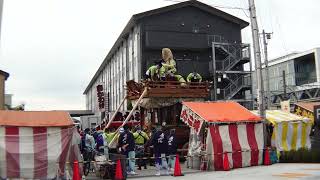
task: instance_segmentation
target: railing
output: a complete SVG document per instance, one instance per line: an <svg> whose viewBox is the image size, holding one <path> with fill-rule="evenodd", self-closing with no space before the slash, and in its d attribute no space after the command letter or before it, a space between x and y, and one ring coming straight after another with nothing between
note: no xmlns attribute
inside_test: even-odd
<svg viewBox="0 0 320 180"><path fill-rule="evenodd" d="M207 97L209 94L210 87L210 83L206 81L207 82L198 82L182 83L178 81L144 81L141 83L137 83L133 81L128 81L127 84L127 90L128 98L131 99L136 99L141 94L141 90L147 88L148 90L146 97Z"/></svg>
<svg viewBox="0 0 320 180"><path fill-rule="evenodd" d="M203 89L208 89L209 85L209 82L192 82L184 83L187 85L183 86L181 85L182 83L178 81L145 81L143 82L145 87L154 88L167 88L172 89L172 88L176 89L177 88L181 88L186 89L186 88Z"/></svg>
<svg viewBox="0 0 320 180"><path fill-rule="evenodd" d="M223 60L219 62L221 67L222 67L222 70L229 70L240 61L244 58L249 58L248 48L243 49L243 47L239 47L239 45L219 45L215 46L218 47L223 50L226 54L228 54L226 58Z"/></svg>
<svg viewBox="0 0 320 180"><path fill-rule="evenodd" d="M225 99L229 99L233 97L231 96L233 96L235 92L236 93L244 86L250 86L251 84L251 77L249 76L240 76L239 78L235 80L223 89L222 92L223 94Z"/></svg>
<svg viewBox="0 0 320 180"><path fill-rule="evenodd" d="M227 43L229 42L222 37L223 36L215 35L209 35L207 36L208 42L208 46L211 47L213 42L223 43Z"/></svg>

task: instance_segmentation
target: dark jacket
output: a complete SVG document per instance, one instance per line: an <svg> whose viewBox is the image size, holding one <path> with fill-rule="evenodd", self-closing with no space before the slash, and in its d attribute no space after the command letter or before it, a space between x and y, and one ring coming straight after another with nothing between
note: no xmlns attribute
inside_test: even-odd
<svg viewBox="0 0 320 180"><path fill-rule="evenodd" d="M130 131L125 131L125 132L120 134L118 144L119 147L123 147L122 146L127 144L129 145L125 148L124 154L125 152L126 154L131 151L132 151L136 150L134 149L135 147L135 143L133 135Z"/></svg>
<svg viewBox="0 0 320 180"><path fill-rule="evenodd" d="M171 155L175 155L177 152L177 143L175 135L170 135L168 139L168 154Z"/></svg>
<svg viewBox="0 0 320 180"><path fill-rule="evenodd" d="M167 153L168 147L168 141L167 137L163 131L161 130L157 131L154 135L152 140L152 144L154 147L154 153Z"/></svg>

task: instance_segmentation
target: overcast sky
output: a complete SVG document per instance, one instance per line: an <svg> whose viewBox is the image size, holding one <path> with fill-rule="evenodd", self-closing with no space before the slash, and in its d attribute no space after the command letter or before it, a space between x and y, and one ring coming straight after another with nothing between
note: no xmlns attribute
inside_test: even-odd
<svg viewBox="0 0 320 180"><path fill-rule="evenodd" d="M115 1L103 0L5 0L3 9L0 56L0 69L9 72L10 76L6 83L6 93L13 94L13 104L26 103L26 110L78 109L85 109L85 99L82 94L84 90L127 22L133 14L172 4L176 2L161 0L119 0ZM320 25L318 21L320 16L320 0L256 0L259 28L274 33L272 39L269 43L269 58L281 56L293 51L302 51L320 46ZM202 0L202 2L212 5L248 8L247 0ZM249 15L248 10L233 10L223 8L222 10L248 21L250 20L245 14ZM243 42L251 44L251 32L249 27L243 30Z"/></svg>

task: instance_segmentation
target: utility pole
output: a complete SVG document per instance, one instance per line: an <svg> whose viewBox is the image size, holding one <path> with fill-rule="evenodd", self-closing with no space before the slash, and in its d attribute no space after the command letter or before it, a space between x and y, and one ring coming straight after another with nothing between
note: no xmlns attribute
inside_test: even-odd
<svg viewBox="0 0 320 180"><path fill-rule="evenodd" d="M265 119L265 111L264 98L263 91L264 91L262 78L261 63L261 56L260 47L259 36L259 32L256 14L256 10L254 2L254 0L248 0L249 4L250 18L252 31L253 43L254 52L255 62L256 71L257 75L257 79L258 93L257 99L258 103L258 108L260 116L264 119Z"/></svg>
<svg viewBox="0 0 320 180"><path fill-rule="evenodd" d="M265 72L266 82L267 80L266 85L266 89L267 105L267 109L269 109L271 105L271 101L270 86L269 76L268 59L267 40L265 39L270 39L271 35L271 33L265 33L264 29L262 33L263 37L264 51L265 59L264 57L265 66L265 70L266 74Z"/></svg>

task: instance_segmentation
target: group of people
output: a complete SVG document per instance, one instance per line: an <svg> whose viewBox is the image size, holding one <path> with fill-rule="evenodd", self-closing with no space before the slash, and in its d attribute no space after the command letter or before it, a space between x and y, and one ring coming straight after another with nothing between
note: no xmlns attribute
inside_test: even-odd
<svg viewBox="0 0 320 180"><path fill-rule="evenodd" d="M171 129L168 133L163 131L162 126L159 126L156 128L149 134L141 129L141 127L137 127L133 130L130 130L129 125L125 125L119 129L118 142L116 149L109 148L110 143L117 134L114 130L110 130L106 129L103 131L96 131L92 132L89 128L84 131L81 138L81 143L80 148L83 155L85 161L92 160L95 153L105 154L107 160L109 157L109 152L112 151L121 154L126 157L127 161L127 173L132 175L136 175L136 163L139 171L143 168L147 170L147 161L149 158L146 154L146 148L151 149L154 155L154 159L156 170L156 175L161 175L161 170L163 170L165 174L169 174L174 169L175 157L177 150L177 145L175 133L175 129Z"/></svg>
<svg viewBox="0 0 320 180"><path fill-rule="evenodd" d="M123 128L120 128L120 136L118 142L118 148L120 153L124 155L128 158L128 169L127 167L128 174L136 174L135 169L135 163L137 158L138 169L141 170L142 166L147 170L147 163L145 155L145 148L149 147L153 149L154 157L155 161L156 173L157 176L161 175L161 170L164 170L164 174L169 174L174 168L175 156L177 152L177 145L176 141L175 130L171 129L169 134L167 134L162 130L162 126L158 126L152 134L149 137L146 132L142 131L139 126L133 134L130 130L128 126L125 125Z"/></svg>
<svg viewBox="0 0 320 180"><path fill-rule="evenodd" d="M148 80L157 81L171 80L175 80L180 82L181 86L186 86L186 82L200 82L202 81L202 78L200 74L196 72L191 72L187 77L187 81L181 76L182 75L177 74L176 63L173 57L172 51L168 48L163 48L162 51L162 60L156 63L152 66L150 66L146 72L146 76Z"/></svg>

